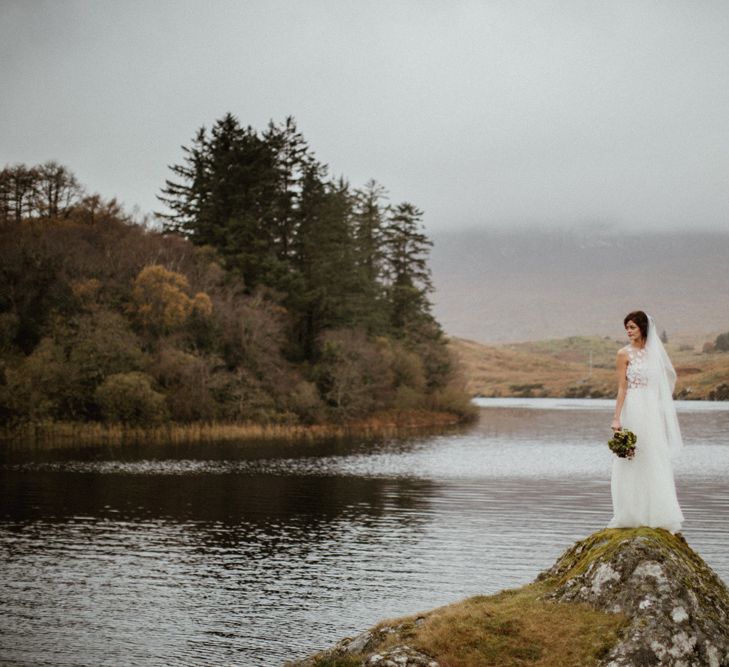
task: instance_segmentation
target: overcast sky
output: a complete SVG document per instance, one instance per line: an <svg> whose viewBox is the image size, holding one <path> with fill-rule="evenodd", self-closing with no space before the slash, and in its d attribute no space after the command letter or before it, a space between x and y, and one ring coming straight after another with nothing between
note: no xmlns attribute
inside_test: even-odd
<svg viewBox="0 0 729 667"><path fill-rule="evenodd" d="M57 160L69 166L87 187L147 212L159 208L155 196L196 129L231 111L244 123L258 128L292 114L318 157L357 186L374 177L387 187L395 201L410 200L425 210L427 229L524 224L582 224L655 229L694 226L729 231L729 1L712 1L476 1L314 0L260 1L0 0L0 164Z"/></svg>

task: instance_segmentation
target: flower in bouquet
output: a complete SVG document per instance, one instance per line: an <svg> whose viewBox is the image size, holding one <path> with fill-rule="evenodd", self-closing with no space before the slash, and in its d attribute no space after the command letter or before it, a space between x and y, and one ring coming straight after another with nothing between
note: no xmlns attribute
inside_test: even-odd
<svg viewBox="0 0 729 667"><path fill-rule="evenodd" d="M631 430L619 430L614 432L613 436L608 442L611 451L621 458L633 459L636 447L637 437Z"/></svg>

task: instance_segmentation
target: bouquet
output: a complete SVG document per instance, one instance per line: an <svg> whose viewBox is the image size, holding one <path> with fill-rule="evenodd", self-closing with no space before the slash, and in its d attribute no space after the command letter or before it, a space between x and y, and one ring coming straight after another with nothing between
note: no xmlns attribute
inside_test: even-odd
<svg viewBox="0 0 729 667"><path fill-rule="evenodd" d="M608 441L608 445L612 452L621 458L632 459L635 453L637 437L631 430L619 430L614 432L613 437Z"/></svg>

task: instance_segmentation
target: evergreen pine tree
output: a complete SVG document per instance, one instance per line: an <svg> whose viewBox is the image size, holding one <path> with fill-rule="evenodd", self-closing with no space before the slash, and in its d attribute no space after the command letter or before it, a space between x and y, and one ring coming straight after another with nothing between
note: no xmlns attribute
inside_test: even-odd
<svg viewBox="0 0 729 667"><path fill-rule="evenodd" d="M426 333L428 337L433 336L433 319L428 294L433 291L433 286L427 260L432 243L421 229L422 211L410 203L404 202L390 209L383 236L383 246L391 325L397 334L404 337L417 338Z"/></svg>
<svg viewBox="0 0 729 667"><path fill-rule="evenodd" d="M383 249L385 218L385 207L383 203L387 194L385 188L373 180L369 180L363 188L354 191L353 230L356 248L357 265L362 285L363 296L360 320L368 332L381 334L389 331L387 299L384 288L384 264L385 258Z"/></svg>
<svg viewBox="0 0 729 667"><path fill-rule="evenodd" d="M169 213L158 212L157 216L163 220L165 231L182 234L195 243L201 243L198 222L202 207L208 196L206 189L207 182L210 178L210 169L208 163L206 130L204 126L197 131L191 147L181 146L185 156L183 164L167 165L178 180L166 179L162 194L156 196L173 212Z"/></svg>
<svg viewBox="0 0 729 667"><path fill-rule="evenodd" d="M358 267L352 217L352 195L346 182L342 178L335 182L323 182L325 171L320 165L313 164L306 172L302 193L302 222L296 243L296 265L301 282L298 292L292 293L289 299L290 309L297 314L296 336L300 352L307 358L315 358L318 338L323 330L355 326L358 322L365 292L361 272Z"/></svg>
<svg viewBox="0 0 729 667"><path fill-rule="evenodd" d="M228 114L215 123L209 134L203 127L199 130L190 148L182 147L186 154L184 164L169 167L180 180L167 180L159 199L167 204L173 213L161 215L166 221L164 230L181 233L197 245L211 245L220 251L228 267L241 275L250 290L260 283L274 284L281 272L276 259L275 213L278 196L278 177L274 148L251 128L242 128L234 116Z"/></svg>
<svg viewBox="0 0 729 667"><path fill-rule="evenodd" d="M281 261L287 262L291 259L298 230L301 220L300 205L304 175L309 167L316 162L303 135L298 131L294 118L290 116L280 125L270 122L268 128L263 137L275 156L276 186L272 232L275 239L277 254Z"/></svg>

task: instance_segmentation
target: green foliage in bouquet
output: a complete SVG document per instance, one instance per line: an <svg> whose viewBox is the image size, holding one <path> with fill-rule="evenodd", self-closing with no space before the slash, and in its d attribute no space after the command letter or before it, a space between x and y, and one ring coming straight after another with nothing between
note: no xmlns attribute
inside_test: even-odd
<svg viewBox="0 0 729 667"><path fill-rule="evenodd" d="M636 446L637 437L631 430L619 430L614 432L613 437L607 442L612 452L616 454L618 457L630 459L634 458Z"/></svg>

